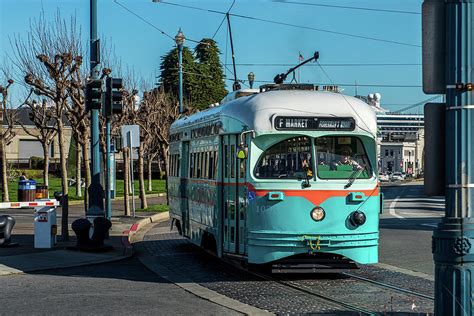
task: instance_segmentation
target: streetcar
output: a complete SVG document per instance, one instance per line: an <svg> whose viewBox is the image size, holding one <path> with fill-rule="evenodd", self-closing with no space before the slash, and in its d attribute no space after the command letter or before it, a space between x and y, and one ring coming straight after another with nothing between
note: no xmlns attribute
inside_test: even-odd
<svg viewBox="0 0 474 316"><path fill-rule="evenodd" d="M195 244L214 252L220 257L237 258L251 265L272 265L278 269L304 267L328 269L378 263L379 218L382 202L377 176L376 117L370 106L359 99L331 91L322 91L316 86L308 84L271 84L252 90L237 91L227 97L223 103L174 122L170 129L168 192L171 219L180 234L188 238Z"/></svg>

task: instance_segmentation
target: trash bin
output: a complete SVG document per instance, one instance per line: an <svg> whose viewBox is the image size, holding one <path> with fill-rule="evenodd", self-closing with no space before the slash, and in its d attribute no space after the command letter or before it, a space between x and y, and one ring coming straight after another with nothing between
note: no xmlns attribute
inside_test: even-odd
<svg viewBox="0 0 474 316"><path fill-rule="evenodd" d="M35 199L45 199L49 198L48 186L44 185L37 185L36 184Z"/></svg>
<svg viewBox="0 0 474 316"><path fill-rule="evenodd" d="M46 206L48 207L41 207L35 208L34 229L34 248L52 248L56 243L57 228L56 219L56 207Z"/></svg>
<svg viewBox="0 0 474 316"><path fill-rule="evenodd" d="M36 181L32 180L21 180L19 181L18 190L18 201L21 202L26 202L33 201L35 200L36 192Z"/></svg>

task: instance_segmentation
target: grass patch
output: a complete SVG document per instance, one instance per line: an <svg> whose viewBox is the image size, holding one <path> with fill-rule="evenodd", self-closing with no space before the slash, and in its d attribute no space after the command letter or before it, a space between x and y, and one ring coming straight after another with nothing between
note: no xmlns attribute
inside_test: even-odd
<svg viewBox="0 0 474 316"><path fill-rule="evenodd" d="M165 204L152 204L154 205L149 205L147 209L136 209L137 212L157 212L157 213L161 212L165 212L169 211L169 206Z"/></svg>
<svg viewBox="0 0 474 316"><path fill-rule="evenodd" d="M50 194L51 199L55 191L62 191L61 186L61 178L51 175L50 174L49 182L49 186L48 190ZM146 191L146 194L151 194L162 193L166 192L166 185L165 180L152 180L152 191ZM18 181L10 181L9 184L9 189L10 201L18 201ZM116 197L124 197L124 180L116 180ZM77 197L75 186L71 186L73 187L69 187L69 200L83 200L84 192L85 188L82 188L82 197ZM30 176L39 184L43 183L42 177L36 177L30 174L29 170L27 173L28 178ZM134 182L135 196L139 196L139 183L137 179ZM145 181L145 188L148 188L147 181Z"/></svg>

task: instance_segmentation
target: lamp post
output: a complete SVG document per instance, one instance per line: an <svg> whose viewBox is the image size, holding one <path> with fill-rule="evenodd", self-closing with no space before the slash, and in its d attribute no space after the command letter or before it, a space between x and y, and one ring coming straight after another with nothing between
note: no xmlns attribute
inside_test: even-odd
<svg viewBox="0 0 474 316"><path fill-rule="evenodd" d="M253 88L253 84L254 82L255 76L253 72L251 72L248 74L248 78L250 87L251 90Z"/></svg>
<svg viewBox="0 0 474 316"><path fill-rule="evenodd" d="M179 113L183 113L183 88L182 67L182 57L183 45L185 41L185 37L180 28L177 35L175 37L175 41L177 45L178 49L178 60L179 80Z"/></svg>

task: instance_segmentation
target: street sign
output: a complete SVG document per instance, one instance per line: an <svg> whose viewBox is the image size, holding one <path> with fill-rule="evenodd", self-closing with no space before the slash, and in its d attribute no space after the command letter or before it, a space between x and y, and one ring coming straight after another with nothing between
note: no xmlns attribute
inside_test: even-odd
<svg viewBox="0 0 474 316"><path fill-rule="evenodd" d="M140 145L140 130L138 125L123 125L121 129L122 141L122 148L128 147L135 148L139 147Z"/></svg>

